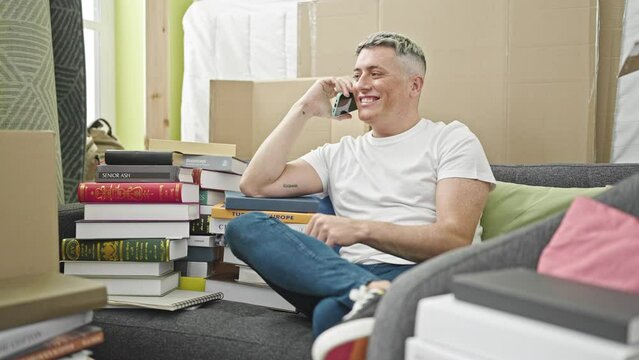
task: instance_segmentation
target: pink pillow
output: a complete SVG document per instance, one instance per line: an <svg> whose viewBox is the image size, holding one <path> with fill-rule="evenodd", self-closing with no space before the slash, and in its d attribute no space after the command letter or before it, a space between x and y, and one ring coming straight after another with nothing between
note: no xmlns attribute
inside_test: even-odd
<svg viewBox="0 0 639 360"><path fill-rule="evenodd" d="M639 293L639 233L639 218L586 197L578 197L573 202L553 237L542 253L537 269L539 273L628 292Z"/></svg>

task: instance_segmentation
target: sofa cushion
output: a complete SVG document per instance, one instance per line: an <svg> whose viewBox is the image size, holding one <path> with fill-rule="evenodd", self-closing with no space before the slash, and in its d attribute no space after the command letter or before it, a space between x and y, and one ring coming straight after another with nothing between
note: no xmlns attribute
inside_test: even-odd
<svg viewBox="0 0 639 360"><path fill-rule="evenodd" d="M255 359L310 359L312 337L310 321L302 315L272 310L258 306L222 300L206 304L194 310L183 310L174 312L146 309L104 309L95 311L93 324L103 328L106 342L92 349L96 359Z"/></svg>
<svg viewBox="0 0 639 360"><path fill-rule="evenodd" d="M639 293L639 279L636 275L639 271L639 218L607 205L588 198L578 197L571 205L560 225L550 242L542 252L538 266L538 271L544 274L624 291Z"/></svg>
<svg viewBox="0 0 639 360"><path fill-rule="evenodd" d="M589 188L561 188L525 185L498 181L496 187L489 195L487 203L482 216L481 223L483 228L482 239L485 240L509 232L567 209L576 196L594 196L604 191L607 187Z"/></svg>

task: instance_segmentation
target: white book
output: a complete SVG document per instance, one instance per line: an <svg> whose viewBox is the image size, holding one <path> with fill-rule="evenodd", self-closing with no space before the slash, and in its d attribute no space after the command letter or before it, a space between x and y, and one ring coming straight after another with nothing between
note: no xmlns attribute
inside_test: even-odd
<svg viewBox="0 0 639 360"><path fill-rule="evenodd" d="M76 239L107 239L130 238L161 238L178 239L189 237L190 223L187 221L146 221L142 222L122 221L96 221L78 220L76 223Z"/></svg>
<svg viewBox="0 0 639 360"><path fill-rule="evenodd" d="M406 340L405 355L405 360L495 360L480 357L475 354L456 350L430 341L413 337L411 337Z"/></svg>
<svg viewBox="0 0 639 360"><path fill-rule="evenodd" d="M207 189L225 191L225 190L238 191L239 193L239 186L241 175L207 170L202 170L200 178L200 187L203 189Z"/></svg>
<svg viewBox="0 0 639 360"><path fill-rule="evenodd" d="M229 281L216 280L212 279L206 279L205 291L210 292L223 292L225 300L262 306L275 309L295 312L295 307L269 287L250 285Z"/></svg>
<svg viewBox="0 0 639 360"><path fill-rule="evenodd" d="M227 224L233 219L228 219L214 218L212 216L209 222L210 226L209 228L211 233L216 234L224 234ZM305 230L307 224L288 223L284 223L292 229L303 233Z"/></svg>
<svg viewBox="0 0 639 360"><path fill-rule="evenodd" d="M182 261L176 262L176 270L181 272L182 275L189 277L198 277L205 278L213 275L214 271L214 263L210 262L183 261Z"/></svg>
<svg viewBox="0 0 639 360"><path fill-rule="evenodd" d="M188 246L205 247L214 247L215 245L215 238L214 236L204 235L190 235L188 239Z"/></svg>
<svg viewBox="0 0 639 360"><path fill-rule="evenodd" d="M214 205L220 202L224 201L224 191L213 190L201 189L200 194L199 201L201 205Z"/></svg>
<svg viewBox="0 0 639 360"><path fill-rule="evenodd" d="M199 204L195 203L137 203L133 204L129 203L91 203L84 206L84 220L101 221L99 220L112 221L183 221L199 219Z"/></svg>
<svg viewBox="0 0 639 360"><path fill-rule="evenodd" d="M247 264L235 256L232 252L230 248L231 247L225 246L224 249L223 262L225 263L237 265L242 266L248 266Z"/></svg>
<svg viewBox="0 0 639 360"><path fill-rule="evenodd" d="M256 271L251 268L247 266L239 266L239 270L238 277L237 281L240 282L253 284L264 285L269 286L265 281Z"/></svg>
<svg viewBox="0 0 639 360"><path fill-rule="evenodd" d="M115 261L111 262L107 261L64 261L64 274L71 275L90 275L113 276L159 276L167 273L173 271L174 267L173 261L163 262L125 262Z"/></svg>
<svg viewBox="0 0 639 360"><path fill-rule="evenodd" d="M7 329L0 332L0 358L4 358L8 356L57 336L75 329L91 322L93 318L93 311L86 312L60 317L38 322Z"/></svg>
<svg viewBox="0 0 639 360"><path fill-rule="evenodd" d="M467 352L489 359L548 360L578 359L583 360L627 360L639 358L639 346L631 346L559 326L458 300L451 294L424 298L419 302L416 318L415 336L454 349Z"/></svg>
<svg viewBox="0 0 639 360"><path fill-rule="evenodd" d="M161 296L178 287L179 279L179 272L173 272L160 276L124 276L118 277L96 276L82 276L93 279L105 285L107 289L107 295L157 296Z"/></svg>

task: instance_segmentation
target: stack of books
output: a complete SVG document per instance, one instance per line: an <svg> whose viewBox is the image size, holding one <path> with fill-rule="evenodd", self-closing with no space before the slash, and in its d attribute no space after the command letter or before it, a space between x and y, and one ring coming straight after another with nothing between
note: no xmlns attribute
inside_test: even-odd
<svg viewBox="0 0 639 360"><path fill-rule="evenodd" d="M175 263L176 269L181 272L180 289L204 291L206 278L210 277L216 271L215 262L222 258L223 249L222 244L223 240L222 235L210 233L210 215L214 204L224 200L224 190L238 190L241 177L247 167L247 163L235 157L235 146L226 144L182 142L178 141L149 139L149 149L165 151L180 152L181 167L198 169L200 173L199 184L199 206L200 216L191 222L187 257Z"/></svg>
<svg viewBox="0 0 639 360"><path fill-rule="evenodd" d="M0 333L0 358L21 359L56 359L73 353L75 359L86 359L91 353L88 349L104 341L104 334L101 328L91 325L93 314L92 309L102 307L106 302L106 295L103 285L84 279L66 276L52 272L0 280Z"/></svg>
<svg viewBox="0 0 639 360"><path fill-rule="evenodd" d="M106 284L108 295L160 296L178 288L179 272L174 271L174 260L187 257L190 221L199 218L199 169L181 167L180 153L164 152L110 150L105 153L105 164L97 167L96 183L81 183L78 189L78 198L85 206L84 220L76 222L76 238L64 239L61 250L65 273L91 278Z"/></svg>
<svg viewBox="0 0 639 360"><path fill-rule="evenodd" d="M542 275L527 269L508 269L455 276L452 286L453 293L424 299L419 302L416 320L415 337L409 338L406 344L406 359L413 360L431 358L444 359L482 359L489 360L512 359L532 359L628 360L639 358L639 295Z"/></svg>
<svg viewBox="0 0 639 360"><path fill-rule="evenodd" d="M247 212L260 211L278 219L293 229L302 232L313 215L320 210L320 200L314 197L276 198L270 198L262 197L258 198L248 197L237 191L225 191L225 201L212 207L210 230L217 234L223 234L229 221ZM215 276L206 282L206 289L222 291L225 295L225 299L238 302L249 303L281 310L295 311L294 307L272 289L268 285L258 274L245 263L234 255L229 247L224 247L223 263L235 266L237 275L232 278L225 276Z"/></svg>

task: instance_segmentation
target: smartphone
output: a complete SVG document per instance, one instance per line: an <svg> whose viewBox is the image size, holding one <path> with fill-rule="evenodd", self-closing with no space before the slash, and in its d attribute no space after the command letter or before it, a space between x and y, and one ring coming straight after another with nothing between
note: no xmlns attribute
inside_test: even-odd
<svg viewBox="0 0 639 360"><path fill-rule="evenodd" d="M332 116L335 117L357 110L356 102L352 93L347 97L341 92L337 94L333 107Z"/></svg>

